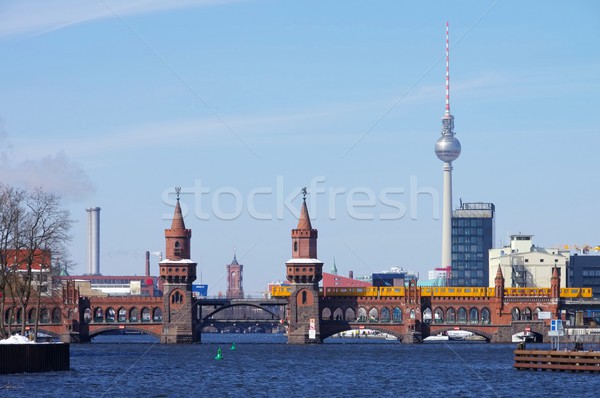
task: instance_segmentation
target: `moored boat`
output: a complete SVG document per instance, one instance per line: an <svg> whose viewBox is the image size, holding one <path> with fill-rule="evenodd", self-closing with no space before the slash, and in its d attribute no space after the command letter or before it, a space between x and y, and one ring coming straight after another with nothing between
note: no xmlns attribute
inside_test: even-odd
<svg viewBox="0 0 600 398"><path fill-rule="evenodd" d="M437 333L439 334L429 336L424 339L423 338L423 342L445 342L449 340L449 337L446 335L442 333Z"/></svg>
<svg viewBox="0 0 600 398"><path fill-rule="evenodd" d="M527 343L536 341L535 340L535 336L533 333L529 332L518 332L520 333L513 334L512 337L512 342L515 343L525 342Z"/></svg>
<svg viewBox="0 0 600 398"><path fill-rule="evenodd" d="M451 340L458 341L462 341L472 337L476 335L472 332L461 330L452 330L447 332L448 339Z"/></svg>

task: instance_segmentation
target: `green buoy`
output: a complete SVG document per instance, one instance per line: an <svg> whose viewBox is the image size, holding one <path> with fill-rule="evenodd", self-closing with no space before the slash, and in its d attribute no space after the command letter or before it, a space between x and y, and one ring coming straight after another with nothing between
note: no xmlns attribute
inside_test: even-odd
<svg viewBox="0 0 600 398"><path fill-rule="evenodd" d="M220 360L223 359L221 348L218 348L217 353L217 354L214 359L216 360Z"/></svg>
<svg viewBox="0 0 600 398"><path fill-rule="evenodd" d="M236 348L235 343L232 343L231 350L233 350L231 351L236 350Z"/></svg>

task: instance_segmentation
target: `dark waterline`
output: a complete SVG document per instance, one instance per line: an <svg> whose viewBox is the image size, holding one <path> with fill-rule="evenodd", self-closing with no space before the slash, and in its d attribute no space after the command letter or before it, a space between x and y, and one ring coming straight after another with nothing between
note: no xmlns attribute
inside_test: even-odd
<svg viewBox="0 0 600 398"><path fill-rule="evenodd" d="M207 396L214 397L259 397L290 396L331 397L380 396L417 397L434 395L438 397L514 397L518 396L535 397L554 396L587 397L595 396L600 386L598 375L549 372L525 372L512 369L514 344L450 344L446 343L407 345L382 340L344 339L327 339L326 344L310 346L292 346L285 344L285 336L254 334L203 334L203 344L170 346L158 344L156 339L146 336L98 336L92 344L71 345L71 371L39 374L0 375L0 397L185 397ZM222 348L223 360L214 360L218 348ZM234 341L238 350L229 350ZM541 349L547 346L535 345Z"/></svg>

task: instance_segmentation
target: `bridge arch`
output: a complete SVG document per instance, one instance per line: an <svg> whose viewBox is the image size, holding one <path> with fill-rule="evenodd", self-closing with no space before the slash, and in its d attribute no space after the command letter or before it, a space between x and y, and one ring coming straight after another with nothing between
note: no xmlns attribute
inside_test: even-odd
<svg viewBox="0 0 600 398"><path fill-rule="evenodd" d="M339 307L338 307L334 310L333 315L334 320L343 320L344 316L344 314L343 310Z"/></svg>
<svg viewBox="0 0 600 398"><path fill-rule="evenodd" d="M403 322L403 318L402 311L400 308L401 307L395 307L393 311L393 315L392 319L394 323L401 323Z"/></svg>
<svg viewBox="0 0 600 398"><path fill-rule="evenodd" d="M40 309L39 316L40 317L39 322L41 324L49 324L51 320L50 311L48 308L44 307Z"/></svg>
<svg viewBox="0 0 600 398"><path fill-rule="evenodd" d="M254 303L248 302L237 302L235 303L227 304L217 308L211 312L207 315L202 317L203 320L207 320L212 317L216 314L226 309L236 307L253 307L264 311L272 315L274 319L280 319L279 315L264 307L260 305Z"/></svg>
<svg viewBox="0 0 600 398"><path fill-rule="evenodd" d="M464 307L460 307L457 312L457 323L463 324L467 323L467 311Z"/></svg>
<svg viewBox="0 0 600 398"><path fill-rule="evenodd" d="M479 312L479 311L476 307L472 307L469 312L469 323L471 324L475 324L480 323Z"/></svg>
<svg viewBox="0 0 600 398"><path fill-rule="evenodd" d="M353 307L348 307L344 312L344 320L347 321L353 321L357 319L356 312Z"/></svg>
<svg viewBox="0 0 600 398"><path fill-rule="evenodd" d="M437 307L434 311L434 323L444 323L445 319L445 317L443 309L439 307Z"/></svg>
<svg viewBox="0 0 600 398"><path fill-rule="evenodd" d="M447 309L446 314L446 322L449 323L456 323L456 312L454 308L451 307Z"/></svg>
<svg viewBox="0 0 600 398"><path fill-rule="evenodd" d="M433 317L431 308L427 307L423 310L422 316L423 322L429 324L432 322Z"/></svg>
<svg viewBox="0 0 600 398"><path fill-rule="evenodd" d="M365 329L374 330L391 335L395 337L400 341L402 341L403 334L396 330L375 323L367 325L361 324L352 324L341 322L342 323L328 325L329 327L325 328L321 327L321 339L325 339L330 337L338 333L352 330L361 331Z"/></svg>
<svg viewBox="0 0 600 398"><path fill-rule="evenodd" d="M371 322L378 322L379 320L379 312L377 308L376 307L372 307L369 311L368 316L368 321Z"/></svg>
<svg viewBox="0 0 600 398"><path fill-rule="evenodd" d="M366 322L367 320L367 310L363 307L359 307L357 312L357 316L356 321L361 322Z"/></svg>
<svg viewBox="0 0 600 398"><path fill-rule="evenodd" d="M123 330L135 332L152 336L160 340L161 336L161 332L156 332L147 328L143 327L133 326L127 326L126 330L119 325L108 325L104 327L95 328L92 332L90 329L89 338L90 339L99 335L108 333L116 331L123 331Z"/></svg>
<svg viewBox="0 0 600 398"><path fill-rule="evenodd" d="M113 307L110 306L106 309L105 314L105 318L107 322L115 322L116 314L116 313Z"/></svg>
<svg viewBox="0 0 600 398"><path fill-rule="evenodd" d="M382 307L380 313L380 322L385 323L389 323L391 320L391 316L390 309L387 307Z"/></svg>
<svg viewBox="0 0 600 398"><path fill-rule="evenodd" d="M136 306L129 309L129 321L132 322L139 322L139 311Z"/></svg>
<svg viewBox="0 0 600 398"><path fill-rule="evenodd" d="M152 318L151 316L151 312L149 308L145 306L145 307L142 308L141 313L141 321L144 322L150 322Z"/></svg>
<svg viewBox="0 0 600 398"><path fill-rule="evenodd" d="M62 323L62 310L58 307L54 307L52 311L52 315L51 322L54 324L58 324Z"/></svg>
<svg viewBox="0 0 600 398"><path fill-rule="evenodd" d="M212 325L205 325L200 329L200 333L220 333L220 329L216 326Z"/></svg>
<svg viewBox="0 0 600 398"><path fill-rule="evenodd" d="M50 336L55 340L61 341L60 340L60 334L56 332L49 329L46 329L42 327L38 327L38 336L42 333Z"/></svg>
<svg viewBox="0 0 600 398"><path fill-rule="evenodd" d="M469 327L471 326L463 327L461 325L460 330L462 331L466 331L471 332L486 339L486 342L490 342L492 338L492 333L487 332L480 329L476 327ZM458 330L454 327L450 326L446 327L443 327L439 328L439 327L434 330L436 331L431 333L442 333L444 334L450 331Z"/></svg>
<svg viewBox="0 0 600 398"><path fill-rule="evenodd" d="M520 312L519 308L516 307L512 309L511 312L512 319L513 321L520 320Z"/></svg>
<svg viewBox="0 0 600 398"><path fill-rule="evenodd" d="M102 308L101 307L97 307L94 309L93 316L93 321L96 322L102 322L104 321L104 317Z"/></svg>
<svg viewBox="0 0 600 398"><path fill-rule="evenodd" d="M36 312L36 308L32 308L28 311L27 322L28 323L34 323L35 321Z"/></svg>
<svg viewBox="0 0 600 398"><path fill-rule="evenodd" d="M127 321L127 312L128 312L124 307L120 307L117 313L117 321L121 323L123 323Z"/></svg>
<svg viewBox="0 0 600 398"><path fill-rule="evenodd" d="M490 324L491 322L491 314L490 310L486 307L483 307L481 311L481 323L484 324Z"/></svg>
<svg viewBox="0 0 600 398"><path fill-rule="evenodd" d="M162 315L162 310L160 307L156 307L153 311L152 318L154 322L161 322L163 314Z"/></svg>

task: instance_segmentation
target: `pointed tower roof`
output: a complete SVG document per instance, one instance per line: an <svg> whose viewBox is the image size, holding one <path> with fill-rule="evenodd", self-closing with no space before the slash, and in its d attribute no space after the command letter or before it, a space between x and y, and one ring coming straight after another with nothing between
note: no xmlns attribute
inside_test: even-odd
<svg viewBox="0 0 600 398"><path fill-rule="evenodd" d="M171 230L186 230L181 209L179 199L179 197L177 197L177 201L172 221Z"/></svg>
<svg viewBox="0 0 600 398"><path fill-rule="evenodd" d="M310 220L307 207L305 198L304 198L301 209L301 211L298 223L297 229L302 230L312 230L312 226Z"/></svg>
<svg viewBox="0 0 600 398"><path fill-rule="evenodd" d="M499 279L503 279L503 274L501 268L501 267L499 264L498 267L496 275L496 277L494 278Z"/></svg>
<svg viewBox="0 0 600 398"><path fill-rule="evenodd" d="M234 253L233 262L232 260L231 265L239 265L239 264L236 257L235 249L234 248Z"/></svg>
<svg viewBox="0 0 600 398"><path fill-rule="evenodd" d="M335 261L335 258L333 258L333 266L331 272L332 274L337 275L338 275L338 272Z"/></svg>
<svg viewBox="0 0 600 398"><path fill-rule="evenodd" d="M559 274L558 267L554 266L556 267L553 267L552 276L552 278L559 278Z"/></svg>

